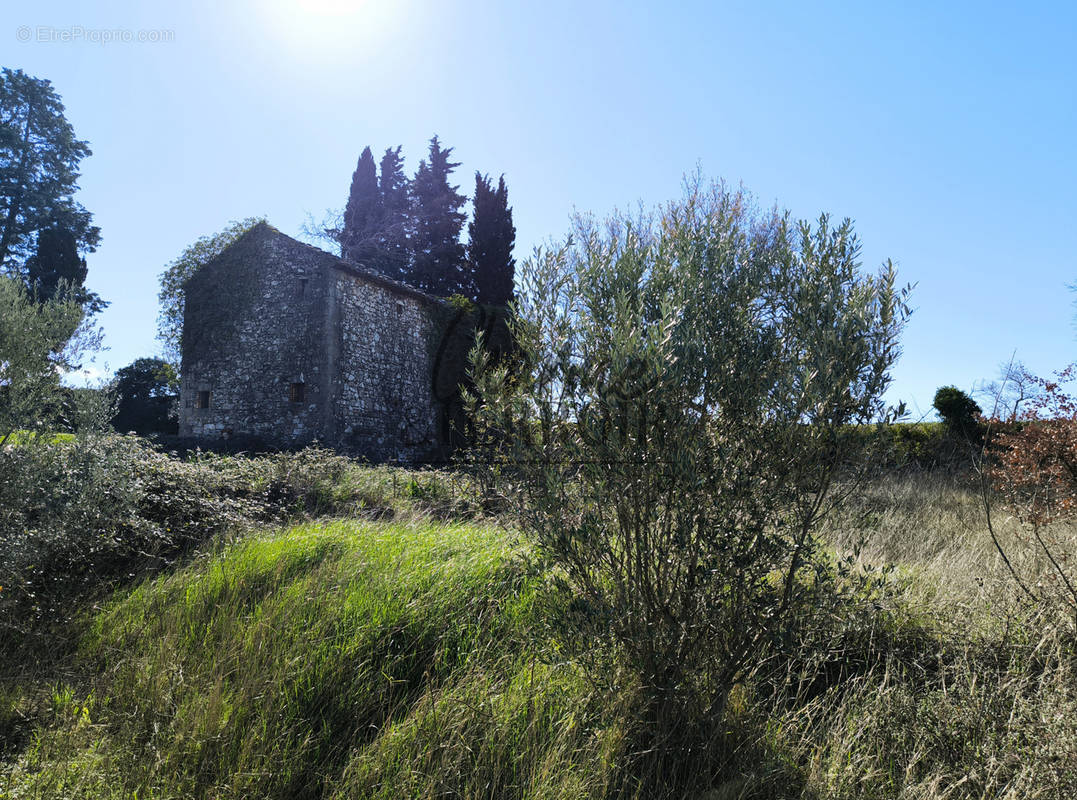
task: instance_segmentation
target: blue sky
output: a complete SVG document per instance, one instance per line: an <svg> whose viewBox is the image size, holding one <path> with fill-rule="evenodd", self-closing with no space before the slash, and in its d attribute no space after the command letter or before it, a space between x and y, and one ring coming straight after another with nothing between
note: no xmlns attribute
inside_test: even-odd
<svg viewBox="0 0 1077 800"><path fill-rule="evenodd" d="M89 286L113 303L101 318L110 350L98 360L112 370L155 351L157 275L187 244L244 216L263 215L286 233L296 234L307 215L342 206L360 149L401 144L412 172L433 132L456 151L461 188L470 191L474 169L505 175L518 229L517 256L567 231L570 213L657 204L679 195L682 176L699 166L709 176L743 183L765 206L776 202L804 218L826 211L855 219L868 269L891 257L917 290L891 397L907 400L914 417L928 412L936 387L952 383L969 390L1015 352L1032 369L1045 374L1077 358L1072 283L1077 280L1073 241L1077 191L1077 5L1070 3L767 3L498 2L240 0L165 4L125 2L7 4L0 16L1 63L53 81L78 135L91 143L78 197L102 228L103 244L89 259ZM102 41L105 31L123 31L171 41Z"/></svg>

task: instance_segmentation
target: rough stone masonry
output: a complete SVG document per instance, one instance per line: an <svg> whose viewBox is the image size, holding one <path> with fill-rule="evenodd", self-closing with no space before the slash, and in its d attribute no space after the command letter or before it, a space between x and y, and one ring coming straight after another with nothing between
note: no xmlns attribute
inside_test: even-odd
<svg viewBox="0 0 1077 800"><path fill-rule="evenodd" d="M315 441L374 460L422 461L445 457L460 369L444 365L446 324L453 310L443 301L297 241L264 223L257 225L199 271L187 282L182 341L180 435L212 445L231 438L251 439L270 446L295 447Z"/></svg>

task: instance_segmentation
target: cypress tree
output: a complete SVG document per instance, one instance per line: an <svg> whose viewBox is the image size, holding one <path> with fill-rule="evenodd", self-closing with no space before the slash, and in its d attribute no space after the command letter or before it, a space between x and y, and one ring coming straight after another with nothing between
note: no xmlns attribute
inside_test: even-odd
<svg viewBox="0 0 1077 800"><path fill-rule="evenodd" d="M405 280L408 274L409 260L410 189L409 182L404 172L400 145L395 148L387 148L380 161L380 174L379 191L381 210L378 235L380 268L384 274L398 280Z"/></svg>
<svg viewBox="0 0 1077 800"><path fill-rule="evenodd" d="M412 260L408 281L421 290L439 296L458 294L473 298L474 292L469 273L465 268L465 249L459 238L467 215L460 211L467 198L449 183L449 176L460 163L449 161L453 148L442 149L436 134L430 141L428 160L421 161L412 183L412 213L414 232L411 242Z"/></svg>
<svg viewBox="0 0 1077 800"><path fill-rule="evenodd" d="M381 214L379 190L374 159L369 147L365 147L360 157L352 178L348 201L345 210L340 242L342 257L350 261L365 264L375 259L378 252L376 237Z"/></svg>
<svg viewBox="0 0 1077 800"><path fill-rule="evenodd" d="M515 261L512 254L515 241L515 227L513 223L512 210L508 205L507 189L502 175L495 191L488 177L476 172L472 220L469 224L468 262L474 287L474 299L480 303L501 306L507 305L513 295Z"/></svg>
<svg viewBox="0 0 1077 800"><path fill-rule="evenodd" d="M86 290L84 284L87 274L86 260L78 255L76 236L70 231L57 225L38 231L36 251L26 262L26 279L28 287L35 292L39 302L45 303L57 296L63 283L68 298L75 301L89 313L96 313L108 305L96 294Z"/></svg>

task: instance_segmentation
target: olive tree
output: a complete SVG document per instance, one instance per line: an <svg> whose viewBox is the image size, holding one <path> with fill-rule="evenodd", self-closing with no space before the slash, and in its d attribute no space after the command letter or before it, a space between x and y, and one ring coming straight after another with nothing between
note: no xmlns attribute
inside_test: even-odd
<svg viewBox="0 0 1077 800"><path fill-rule="evenodd" d="M39 303L33 295L29 294L19 279L0 275L0 447L4 446L15 432L20 430L33 431L50 430L62 407L60 376L67 370L80 347L85 347L94 332L79 328L84 312L75 300L67 299L65 286L55 297Z"/></svg>
<svg viewBox="0 0 1077 800"><path fill-rule="evenodd" d="M645 699L644 720L662 745L686 719L720 719L730 690L768 638L785 632L810 583L802 578L818 560L817 523L836 500L835 479L856 454L848 426L888 419L895 413L882 403L908 309L890 261L875 275L860 271L860 246L848 219L835 227L825 214L814 224L793 221L787 213L757 211L746 192L689 182L683 198L639 219L616 214L603 225L582 217L565 243L536 252L520 269L512 329L519 347L513 363L496 363L478 346L472 352L472 412L479 440L471 460L489 471L521 526L566 582L592 623L588 633L606 641Z"/></svg>

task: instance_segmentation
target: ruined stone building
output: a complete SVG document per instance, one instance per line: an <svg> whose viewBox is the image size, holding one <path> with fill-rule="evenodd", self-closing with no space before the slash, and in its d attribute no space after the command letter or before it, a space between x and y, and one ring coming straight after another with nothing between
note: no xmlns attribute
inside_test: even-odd
<svg viewBox="0 0 1077 800"><path fill-rule="evenodd" d="M194 275L187 283L182 341L180 435L211 444L234 437L259 441L271 446L294 447L315 441L376 460L422 461L445 455L460 370L447 364L446 330L454 312L445 302L290 238L265 223L257 225Z"/></svg>

